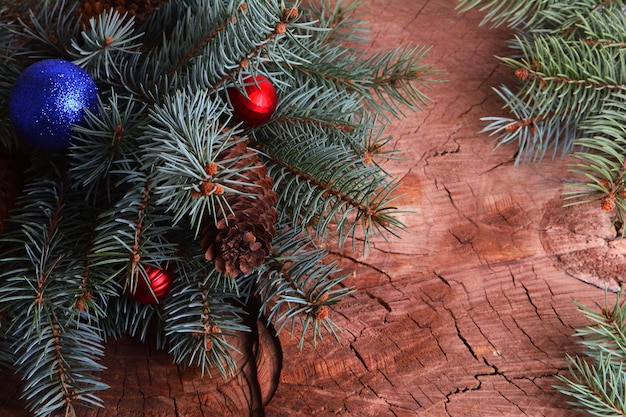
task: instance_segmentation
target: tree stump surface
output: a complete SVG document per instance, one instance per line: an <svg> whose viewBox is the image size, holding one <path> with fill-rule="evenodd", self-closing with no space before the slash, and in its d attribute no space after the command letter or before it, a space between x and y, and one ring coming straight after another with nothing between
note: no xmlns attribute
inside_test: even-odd
<svg viewBox="0 0 626 417"><path fill-rule="evenodd" d="M392 120L388 132L404 159L385 164L391 173L404 179L398 204L408 231L399 239L375 241L368 255L342 253L340 261L356 291L329 314L342 330L338 342L329 334L314 348L308 341L300 352L297 340L282 332L278 347L267 330L261 327L257 339L250 335L240 341L243 353L240 374L228 380L203 378L197 370L175 367L167 354L128 338L107 344L103 380L113 388L101 394L107 408L83 413L90 417L310 416L383 417L427 416L432 417L573 416L566 397L556 392L554 374L566 372L565 355L580 352L572 331L586 322L571 300L588 305L604 302L603 274L616 281L622 268L623 247L616 243L604 215L597 207L563 208L560 200L564 185L571 179L566 160L545 161L540 164L514 167L515 147L495 147L492 139L478 132L484 127L481 117L506 114L491 86L514 85L514 76L493 57L507 54L506 40L513 36L509 30L480 27L481 13L457 14L455 0L369 0L360 7L363 19L371 23L372 41L367 49L375 51L408 43L433 46L426 61L442 71L443 83L432 84L426 93L434 100L424 112L410 113L405 120ZM6 388L0 398L0 416L26 416L18 397L18 379L3 372Z"/></svg>

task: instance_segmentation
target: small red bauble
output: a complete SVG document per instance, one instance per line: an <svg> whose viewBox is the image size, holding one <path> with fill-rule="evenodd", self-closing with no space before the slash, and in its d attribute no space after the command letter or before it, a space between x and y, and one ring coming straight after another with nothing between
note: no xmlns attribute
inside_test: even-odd
<svg viewBox="0 0 626 417"><path fill-rule="evenodd" d="M147 266L145 270L148 276L150 283L150 288L143 277L138 277L137 286L134 293L128 291L129 295L135 300L144 304L153 304L163 299L170 291L173 285L174 279L174 275L172 271L168 270L163 270ZM152 293L150 290L151 287Z"/></svg>
<svg viewBox="0 0 626 417"><path fill-rule="evenodd" d="M247 75L243 80L246 94L245 95L236 87L229 87L227 90L230 101L233 107L233 111L234 117L248 127L256 127L268 121L276 109L278 101L278 97L274 85L264 76L259 74L255 76Z"/></svg>

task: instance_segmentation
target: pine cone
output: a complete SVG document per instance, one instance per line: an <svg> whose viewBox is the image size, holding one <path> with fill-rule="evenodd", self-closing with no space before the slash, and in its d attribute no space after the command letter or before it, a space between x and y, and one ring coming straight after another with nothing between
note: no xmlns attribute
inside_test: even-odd
<svg viewBox="0 0 626 417"><path fill-rule="evenodd" d="M167 0L84 0L77 11L82 15L82 20L83 24L88 24L89 20L107 10L113 9L117 11L122 15L127 12L129 16L134 16L137 23L141 23L159 5Z"/></svg>
<svg viewBox="0 0 626 417"><path fill-rule="evenodd" d="M202 237L202 246L205 251L205 259L213 261L217 271L230 276L236 276L241 273L248 274L261 265L270 252L271 244L276 232L274 224L278 218L275 207L278 197L273 190L273 181L269 176L266 167L260 162L256 153L250 151L244 142L239 142L218 155L218 161L236 161L230 169L241 172L243 184L231 187L237 191L248 194L228 193L225 198L233 212L217 214L217 221L211 216L206 218L201 231ZM205 184L211 184L211 189L217 186L207 179Z"/></svg>
<svg viewBox="0 0 626 417"><path fill-rule="evenodd" d="M4 221L8 216L14 201L20 192L22 184L22 175L23 167L19 160L15 158L5 149L0 147L0 235L4 230Z"/></svg>

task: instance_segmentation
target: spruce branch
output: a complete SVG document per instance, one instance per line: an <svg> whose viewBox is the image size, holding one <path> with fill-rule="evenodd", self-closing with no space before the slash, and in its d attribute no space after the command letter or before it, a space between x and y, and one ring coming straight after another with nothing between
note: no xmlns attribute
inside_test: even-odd
<svg viewBox="0 0 626 417"><path fill-rule="evenodd" d="M580 39L585 42L607 46L623 48L626 38L623 28L626 27L626 17L623 12L624 5L623 1L601 2L595 7L588 9L592 12L583 15L577 14L576 31L572 31L569 35L569 38L576 39ZM568 10L566 8L560 10Z"/></svg>
<svg viewBox="0 0 626 417"><path fill-rule="evenodd" d="M314 344L326 333L336 335L337 327L330 316L331 308L352 291L342 284L345 275L315 241L324 238L366 243L374 236L396 233L403 226L393 217L396 183L376 161L395 154L385 148L385 119L428 104L421 88L434 72L422 62L428 48L401 47L367 56L344 43L361 39L363 25L354 19L355 5L324 0L316 10L296 2L186 0L163 2L149 15L126 13L118 7L96 11L102 4L26 0L0 9L0 128L0 140L9 154L16 155L18 141L7 115L9 91L18 74L33 60L50 57L72 59L90 73L100 87L99 111L87 114L82 126L75 126L67 154L51 155L26 146L33 167L24 175L28 184L0 239L0 362L22 373L28 405L35 414L73 413L76 405L102 406L95 393L105 388L98 378L103 342L126 334L155 342L179 363L228 376L238 364L235 338L248 331L249 307L261 299L261 312L281 330L289 329L302 346L310 333ZM250 129L232 119L228 88L240 88L249 74L264 74L278 91L278 106L272 120ZM172 273L174 284L169 294L149 305L135 302L132 295L140 280L149 281L147 270L156 268Z"/></svg>
<svg viewBox="0 0 626 417"><path fill-rule="evenodd" d="M165 326L164 331L170 347L169 351L175 363L187 366L196 366L205 374L211 375L211 370L217 370L221 376L225 377L233 374L237 368L235 353L239 353L232 343L239 333L250 331L241 319L246 313L234 304L241 294L230 292L214 284L221 280L220 274L213 270L208 271L199 263L194 263L198 269L189 272L190 282L181 281L173 290L178 296L167 303L164 310Z"/></svg>
<svg viewBox="0 0 626 417"><path fill-rule="evenodd" d="M616 363L610 355L597 360L592 366L580 357L574 358L567 356L570 377L557 376L558 380L567 385L555 387L562 393L575 399L569 403L588 415L602 417L626 416L626 403L624 399L624 388L626 384L626 374L621 363Z"/></svg>
<svg viewBox="0 0 626 417"><path fill-rule="evenodd" d="M557 33L566 38L574 39L582 37L581 29L590 21L600 19L608 14L620 10L623 6L623 2L619 0L580 0L574 4L563 0L548 2L544 10L540 11L535 17L531 17L528 28L551 27L553 32Z"/></svg>
<svg viewBox="0 0 626 417"><path fill-rule="evenodd" d="M96 78L106 77L108 79L119 75L121 71L116 67L116 63L124 61L127 54L139 54L141 46L141 33L135 33L134 24L134 18L127 19L127 14L121 15L117 12L104 11L99 17L90 19L88 30L81 32L82 38L81 44L73 38L72 45L74 51L70 52L74 59L74 63L80 66L85 66L92 76Z"/></svg>
<svg viewBox="0 0 626 417"><path fill-rule="evenodd" d="M566 195L572 203L584 203L600 201L604 210L614 213L614 220L621 225L625 225L626 217L626 144L624 137L626 133L626 94L620 93L614 95L605 101L600 112L596 115L587 119L581 126L582 136L575 142L581 150L572 156L580 162L572 164L572 171L583 175L583 180L571 185Z"/></svg>
<svg viewBox="0 0 626 417"><path fill-rule="evenodd" d="M132 187L112 208L101 214L96 230L92 252L92 268L103 268L103 274L108 274L110 279L119 281L124 288L134 293L139 279L149 282L145 266L161 267L177 261L177 245L167 240L168 233L173 233L176 229L172 224L174 219L169 215L165 214L154 205L153 191L154 185L151 178L145 173L143 177L135 172L134 182L143 180L142 187Z"/></svg>
<svg viewBox="0 0 626 417"><path fill-rule="evenodd" d="M140 137L147 122L146 109L146 104L131 96L121 96L112 90L106 104L101 103L97 116L86 110L84 126L75 126L74 130L75 134L70 144L69 152L70 160L69 176L73 187L85 190L88 196L96 196L101 188L111 189L115 183L123 179L123 172L130 170L132 165L136 163L139 146L141 145Z"/></svg>
<svg viewBox="0 0 626 417"><path fill-rule="evenodd" d="M367 42L368 40L367 36L368 30L362 21L355 18L359 9L363 3L361 0L348 2L334 2L330 0L322 0L318 4L314 3L309 5L308 11L311 17L307 20L319 22L318 27L325 29L316 36L316 41L322 44L336 44Z"/></svg>
<svg viewBox="0 0 626 417"><path fill-rule="evenodd" d="M9 22L4 22L5 14L10 13L6 10L0 10L0 147L11 150L15 148L16 140L12 126L7 117L8 111L9 92L11 91L13 81L19 73L15 67L16 63L16 55L19 48L19 43L12 34L9 28L13 27L15 23Z"/></svg>
<svg viewBox="0 0 626 417"><path fill-rule="evenodd" d="M93 373L103 369L97 362L103 353L102 334L97 325L103 309L103 301L112 290L103 282L91 282L85 265L65 256L68 252L81 250L86 237L76 231L91 220L85 217L84 204L77 204L76 195L67 195L67 190L61 181L50 179L30 185L26 194L19 201L19 208L9 228L0 238L0 245L7 248L2 259L0 298L3 313L12 319L4 332L12 343L3 346L15 352L14 366L24 380L23 393L29 408L38 417L64 410L65 415L74 415L76 405L102 405L93 392L108 388ZM88 297L93 290L97 296Z"/></svg>
<svg viewBox="0 0 626 417"><path fill-rule="evenodd" d="M274 250L265 266L248 279L248 286L252 287L261 299L260 314L272 323L278 334L288 328L291 335L296 334L296 325L301 326L297 331L299 335L299 347L302 348L307 338L309 328L314 346L323 336L323 330L337 338L336 333L339 329L330 316L329 309L354 290L341 284L346 277L337 268L336 262L328 260L328 252L316 246L313 239L284 223L280 228L274 243Z"/></svg>
<svg viewBox="0 0 626 417"><path fill-rule="evenodd" d="M101 326L104 333L105 340L116 340L126 335L137 338L143 342L153 342L156 348L161 350L166 348L165 339L163 333L163 318L160 309L154 305L138 303L126 295L122 296L118 295L117 297L112 297L107 304L106 317L102 321Z"/></svg>
<svg viewBox="0 0 626 417"><path fill-rule="evenodd" d="M353 150L356 154L363 154L367 151L366 142L374 134L374 129L378 129L376 121L372 117L363 107L357 94L339 91L329 90L321 86L313 86L311 80L303 79L298 79L297 86L283 93L280 104L271 120L266 124L252 132L254 138L261 148L266 146L275 147L277 141L286 145L296 138L312 136L319 138L321 145L329 145L338 146Z"/></svg>
<svg viewBox="0 0 626 417"><path fill-rule="evenodd" d="M622 297L622 292L618 292L613 305L609 305L608 294L604 306L597 305L594 309L588 307L576 302L579 311L590 321L590 325L584 326L577 329L574 334L575 337L580 337L580 344L585 347L584 353L595 360L599 361L603 358L611 357L615 362L622 362L626 357L626 311Z"/></svg>
<svg viewBox="0 0 626 417"><path fill-rule="evenodd" d="M510 27L515 27L524 23L528 17L536 14L545 8L551 0L460 0L456 10L463 13L475 8L482 12L486 12L481 24L491 23L494 28L505 24Z"/></svg>
<svg viewBox="0 0 626 417"><path fill-rule="evenodd" d="M619 0L580 0L574 1L562 0L460 0L456 10L463 13L475 8L482 12L486 12L481 24L491 23L492 27L505 25L512 28L518 28L528 32L547 32L560 35L565 37L576 36L580 26L585 26L584 22L603 14L608 10L614 10L623 6L623 2Z"/></svg>
<svg viewBox="0 0 626 417"><path fill-rule="evenodd" d="M584 348L582 355L574 356L567 356L569 375L556 375L557 380L563 384L554 387L560 392L572 398L571 404L581 411L590 415L599 417L626 416L626 372L623 366L623 362L626 357L626 307L620 291L615 298L615 303L611 307L607 299L605 306L592 309L577 303L578 309L588 320L590 324L577 329L574 336L581 338L579 342Z"/></svg>
<svg viewBox="0 0 626 417"><path fill-rule="evenodd" d="M302 230L313 224L317 238L324 238L332 231L337 237L340 245L351 239L354 247L356 243L357 232L362 232L365 240L364 251L372 236L383 230L391 232L402 227L400 222L387 214L393 209L389 204L394 200L390 196L396 188L376 167L364 164L362 159L356 158L352 152L336 146L329 146L320 149L315 145L316 137L309 137L288 149L279 145L267 150L271 158L270 174L273 178L279 192L279 203L289 207L287 211L292 218L292 227ZM329 161L325 164L320 164L321 160Z"/></svg>
<svg viewBox="0 0 626 417"><path fill-rule="evenodd" d="M371 102L375 111L383 114L388 113L395 117L406 117L401 108L422 109L427 106L430 100L423 92L421 88L427 87L427 83L437 81L433 78L437 73L428 65L420 64L429 51L430 47L407 46L402 49L396 49L389 51L375 53L364 61L365 66L372 69L373 73L370 81L363 84L366 88L370 89L375 100Z"/></svg>
<svg viewBox="0 0 626 417"><path fill-rule="evenodd" d="M154 166L153 178L157 197L156 204L165 206L168 210L175 213L174 220L175 224L188 217L197 235L206 215L217 218L218 213L224 214L231 211L225 195L230 193L241 194L240 187L245 178L242 172L253 167L237 167L234 160L219 161L217 156L225 150L246 139L235 135L240 131L224 128L230 117L223 106L222 100L206 91L197 91L193 93L178 92L161 107L155 107L150 114L152 122L145 131L144 162L145 166Z"/></svg>
<svg viewBox="0 0 626 417"><path fill-rule="evenodd" d="M255 1L254 5L235 2L217 2L202 13L199 27L198 16L190 7L167 38L163 39L162 46L147 55L146 64L152 71L156 85L166 83L167 87L161 87L160 90L183 89L187 88L217 91L234 81L238 86L242 86L243 70L255 74L261 68L265 68L263 72L269 74L264 56L270 48L275 62L285 60L292 66L302 59L283 46L282 38L295 39L292 27L311 26L310 22L301 23L295 22L299 16L296 8L281 8L279 4ZM220 51L220 59L215 59L215 51Z"/></svg>
<svg viewBox="0 0 626 417"><path fill-rule="evenodd" d="M514 69L517 77L524 82L518 94L520 98L524 100L535 115L540 116L558 113L563 120L580 119L599 107L603 99L614 92L626 90L626 79L621 70L626 64L624 55L614 48L598 48L581 41L567 41L557 37L545 35L536 35L531 39L516 36L515 43L520 47L522 55L521 59L501 58L502 62Z"/></svg>
<svg viewBox="0 0 626 417"><path fill-rule="evenodd" d="M27 10L28 19L17 18L19 24L9 29L20 37L22 41L36 45L29 45L28 50L21 48L22 53L27 53L30 59L55 56L66 56L71 44L71 40L76 38L79 32L79 28L76 21L76 14L77 2L65 0L57 1L52 0L36 1L30 0L21 2L21 6ZM37 47L41 49L32 49Z"/></svg>
<svg viewBox="0 0 626 417"><path fill-rule="evenodd" d="M493 89L505 102L505 108L515 117L484 117L480 119L488 123L482 130L495 138L497 147L514 142L517 147L515 164L541 161L551 149L551 157L555 158L560 149L560 155L563 156L572 151L577 133L577 120L570 121L556 113L551 112L539 115L533 112L534 108L520 98L506 86L504 85Z"/></svg>
<svg viewBox="0 0 626 417"><path fill-rule="evenodd" d="M551 158L556 157L560 148L561 157L575 150L573 157L578 161L570 166L572 171L583 176L564 192L569 204L600 202L604 210L612 213L614 222L619 230L626 220L624 181L624 167L623 118L626 84L626 57L623 46L626 40L626 20L623 1L582 0L574 2L555 0L514 0L502 2L462 1L463 11L480 5L489 11L485 19L501 24L505 22L521 30L511 44L520 53L516 56L500 58L501 62L512 69L522 84L515 91L503 85L496 91L513 117L486 117L487 125L484 130L496 138L498 145L514 142L518 148L516 162L540 161L552 149Z"/></svg>
<svg viewBox="0 0 626 417"><path fill-rule="evenodd" d="M392 116L398 118L404 116L402 108L421 109L431 101L421 89L434 80L438 72L422 62L430 47L408 47L375 53L365 58L362 53L338 46L324 44L319 46L317 53L310 63L303 63L294 68L295 74L304 73L304 78L312 79L312 84L335 90L339 93L355 94L361 97L367 110L383 117Z"/></svg>
<svg viewBox="0 0 626 417"><path fill-rule="evenodd" d="M94 393L109 388L92 375L94 371L101 371L105 368L97 362L103 354L102 337L100 330L85 323L67 323L63 326L53 317L47 317L49 323L43 325L36 340L20 338L20 343L15 343L12 347L21 353L16 362L18 371L26 376L22 394L28 406L35 416L45 417L57 413L66 416L76 416L76 407L102 407L103 403Z"/></svg>

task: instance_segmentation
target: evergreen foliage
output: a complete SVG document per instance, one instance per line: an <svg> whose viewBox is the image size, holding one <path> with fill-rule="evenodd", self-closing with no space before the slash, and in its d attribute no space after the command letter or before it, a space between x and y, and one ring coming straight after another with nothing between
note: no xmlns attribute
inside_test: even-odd
<svg viewBox="0 0 626 417"><path fill-rule="evenodd" d="M613 213L615 222L624 237L626 230L626 93L626 3L620 0L512 0L502 1L480 0L459 0L459 11L465 11L476 8L485 12L483 23L490 23L494 26L507 25L517 33L509 43L514 51L513 56L500 58L501 62L512 69L520 82L513 87L503 85L495 89L511 117L484 117L487 124L484 130L497 138L498 145L515 142L518 147L516 163L539 161L548 154L552 157L569 154L575 159L570 168L581 177L565 194L572 204L594 202L601 202L602 208ZM580 310L592 323L576 331L575 336L582 338L583 354L575 357L567 356L569 375L556 376L563 384L555 388L572 398L571 403L585 415L608 417L626 415L626 371L623 365L626 354L626 307L620 291L613 307L608 305L598 311L579 305Z"/></svg>
<svg viewBox="0 0 626 417"><path fill-rule="evenodd" d="M624 117L622 111L626 96L626 29L625 2L620 0L607 1L597 0L513 0L501 1L479 0L459 0L458 10L465 11L476 8L485 12L483 23L490 23L495 26L507 25L515 30L516 35L509 43L514 52L510 57L500 57L502 63L512 69L520 82L514 86L501 86L495 89L504 102L504 108L510 112L510 117L484 117L487 124L484 130L495 136L498 144L515 143L518 147L516 163L539 161L547 155L553 156L572 154L575 161L572 165L572 171L583 174L565 193L572 204L595 201L601 202L603 209L613 213L618 229L625 230L622 226L626 215L626 193L623 175L625 150L623 143Z"/></svg>
<svg viewBox="0 0 626 417"><path fill-rule="evenodd" d="M578 355L574 357L568 355L569 376L560 375L556 378L563 384L555 387L562 393L571 397L570 403L586 415L601 417L626 416L626 371L623 366L626 358L626 305L620 292L615 298L615 302L612 307L607 301L606 306L597 310L578 304L579 310L591 323L576 330L575 336L581 338L580 342L583 347L582 355Z"/></svg>
<svg viewBox="0 0 626 417"><path fill-rule="evenodd" d="M77 406L103 406L96 393L106 388L99 376L104 342L125 334L152 341L169 352L176 363L228 376L237 364L231 338L248 329L244 322L252 301L277 330L287 329L303 343L338 331L328 310L353 290L343 285L344 275L319 243L325 240L365 250L371 238L397 233L404 226L394 217L397 182L380 165L394 154L384 149L386 122L429 103L422 90L436 72L422 62L429 49L410 45L367 55L357 48L368 32L354 16L359 4L325 0L306 8L298 2L255 0L162 0L154 11L139 18L111 9L92 16L81 15L90 1L27 0L16 2L0 1L0 151L26 156L29 166L23 176L25 185L0 237L0 363L22 376L27 406L35 416L75 416ZM45 58L65 58L86 69L100 87L100 111L86 116L84 126L75 126L73 142L64 155L50 154L25 146L16 136L7 115L8 98L14 80L27 65ZM269 257L254 271L233 276L218 272L199 244L203 223L233 213L232 197L258 198L261 193L241 159L221 161L220 156L243 142L254 159L265 165L278 197L276 231ZM264 74L278 90L278 108L268 123L248 129L232 117L226 88L240 87L246 74ZM126 294L147 278L146 267L169 269L175 273L174 289L158 304L139 304ZM220 187L205 191L207 177Z"/></svg>

